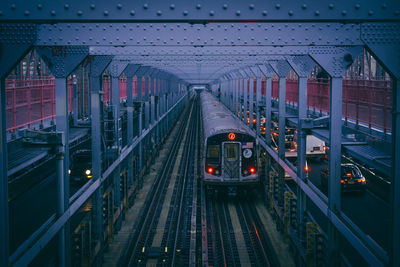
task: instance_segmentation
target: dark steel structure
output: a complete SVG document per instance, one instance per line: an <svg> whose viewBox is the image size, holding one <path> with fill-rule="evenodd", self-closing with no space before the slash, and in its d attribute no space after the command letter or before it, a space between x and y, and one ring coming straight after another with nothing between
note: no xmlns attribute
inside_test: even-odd
<svg viewBox="0 0 400 267"><path fill-rule="evenodd" d="M183 1L91 1L43 1L3 0L0 9L0 212L0 266L24 266L30 263L54 237L58 236L58 266L70 265L71 234L69 221L89 199L93 204L91 222L95 246L88 248L97 265L105 245L103 224L105 219L118 228L122 219L120 215L124 207L121 175L126 169L128 192L132 191L144 168L153 135L156 145L166 134L171 122L188 99L187 92L191 85L204 85L220 95L221 100L232 112L252 121L255 113L257 126L254 135L267 154L267 165L279 165L280 170L276 178L270 171L266 174L271 182L271 196L279 201L276 210L283 210L295 202L297 233L287 231L300 249L312 255L312 245L319 242L321 234L307 215L308 205L311 201L328 225L325 237L329 264L337 265L345 259L339 243L346 242L364 262L376 266L400 266L400 63L400 2L396 0L380 1L275 1ZM33 49L38 52L54 77L55 132L41 136L46 147L51 146L57 161L57 212L15 251L10 253L9 243L8 162L7 126L6 79L24 56ZM386 71L391 80L392 93L384 98L391 103L391 112L386 111L385 120L391 120L391 131L386 133L387 121L383 123L384 132L367 129L367 136L380 137L389 143L389 149L382 151L380 146L361 141L344 138L343 133L351 122L343 119L343 77L363 48L367 50ZM340 177L343 153L350 154L365 164L385 173L388 177L390 235L387 247L383 247L374 240L343 212ZM92 166L92 180L70 197L68 170L70 155L70 124L68 102L68 77L75 72L79 65L87 69L89 85L87 104L90 109L90 117L87 122L91 132ZM308 132L326 141L329 146L328 159L329 173L327 194L322 194L306 176L306 136ZM313 116L307 107L308 77L316 65L325 71L329 88L329 108L320 116ZM287 122L298 127L298 158L295 166L285 159L284 129ZM286 77L291 70L297 74L298 92L297 103L290 110L286 102ZM277 151L271 147L270 127L272 115L277 116L279 124L279 142ZM112 86L108 104L103 98L103 74L107 68ZM281 188L286 172L296 184L296 190L291 195ZM119 77L123 74L127 81L126 103L120 103ZM261 112L266 117L266 138L259 135ZM272 99L272 78L278 79L278 99ZM122 141L121 119L126 116L126 145ZM137 96L133 98L132 89L133 79L144 82L137 82ZM104 202L112 208L106 217L102 217ZM265 80L265 96L261 97L261 81ZM104 135L104 125L108 123L113 126L108 127L109 135ZM304 242L314 238L315 242L304 248ZM107 147L103 145L104 136L110 136ZM105 121L103 115L107 111L109 121ZM134 132L134 123L139 126ZM10 128L18 125L12 122Z"/></svg>

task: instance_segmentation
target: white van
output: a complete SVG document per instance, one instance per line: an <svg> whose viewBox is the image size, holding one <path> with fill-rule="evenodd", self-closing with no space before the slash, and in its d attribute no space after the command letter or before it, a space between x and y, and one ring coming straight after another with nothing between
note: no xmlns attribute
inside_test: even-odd
<svg viewBox="0 0 400 267"><path fill-rule="evenodd" d="M324 157L326 154L326 149L325 142L322 140L312 135L307 135L306 140L306 156L309 157Z"/></svg>

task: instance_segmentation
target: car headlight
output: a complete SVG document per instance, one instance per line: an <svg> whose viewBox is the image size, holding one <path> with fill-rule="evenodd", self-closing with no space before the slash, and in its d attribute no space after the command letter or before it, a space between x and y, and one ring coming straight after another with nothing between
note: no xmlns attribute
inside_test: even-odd
<svg viewBox="0 0 400 267"><path fill-rule="evenodd" d="M91 169L90 171L89 169L85 171L86 176L87 175L90 175L91 173Z"/></svg>
<svg viewBox="0 0 400 267"><path fill-rule="evenodd" d="M69 168L68 170L68 174L71 174L71 170Z"/></svg>

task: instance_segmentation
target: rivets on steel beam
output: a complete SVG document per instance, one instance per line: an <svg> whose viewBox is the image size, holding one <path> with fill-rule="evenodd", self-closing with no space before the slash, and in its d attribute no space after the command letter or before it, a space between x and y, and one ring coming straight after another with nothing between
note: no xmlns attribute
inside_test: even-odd
<svg viewBox="0 0 400 267"><path fill-rule="evenodd" d="M275 7L278 11L279 10L281 6L279 5L281 4L276 4Z"/></svg>
<svg viewBox="0 0 400 267"><path fill-rule="evenodd" d="M197 10L200 10L202 6L200 5L202 4L197 4L196 7Z"/></svg>
<svg viewBox="0 0 400 267"><path fill-rule="evenodd" d="M51 12L51 16L55 16L56 14L55 10L52 10Z"/></svg>
<svg viewBox="0 0 400 267"><path fill-rule="evenodd" d="M64 10L68 10L69 9L69 5L68 4L64 4Z"/></svg>
<svg viewBox="0 0 400 267"><path fill-rule="evenodd" d="M104 16L108 16L109 14L109 13L106 9L103 13Z"/></svg>
<svg viewBox="0 0 400 267"><path fill-rule="evenodd" d="M334 4L330 3L328 6L328 8L332 10L334 8Z"/></svg>
<svg viewBox="0 0 400 267"><path fill-rule="evenodd" d="M118 5L116 6L118 10L121 10L122 8L122 4L118 3L120 4L116 4Z"/></svg>
<svg viewBox="0 0 400 267"><path fill-rule="evenodd" d="M135 14L135 10L131 10L130 13L131 16L134 16Z"/></svg>
<svg viewBox="0 0 400 267"><path fill-rule="evenodd" d="M183 10L183 15L186 16L188 15L188 11L186 9L184 12Z"/></svg>
<svg viewBox="0 0 400 267"><path fill-rule="evenodd" d="M16 5L14 4L13 3L10 7L11 10L15 10L16 9Z"/></svg>
<svg viewBox="0 0 400 267"><path fill-rule="evenodd" d="M302 4L302 9L305 10L307 9L307 5L306 4Z"/></svg>
<svg viewBox="0 0 400 267"><path fill-rule="evenodd" d="M294 13L291 9L288 13L289 16L293 16Z"/></svg>
<svg viewBox="0 0 400 267"><path fill-rule="evenodd" d="M400 11L398 10L397 9L394 13L395 16L399 16L400 15Z"/></svg>
<svg viewBox="0 0 400 267"><path fill-rule="evenodd" d="M77 11L77 16L82 16L83 14L84 13L80 10Z"/></svg>
<svg viewBox="0 0 400 267"><path fill-rule="evenodd" d="M27 10L24 12L24 16L29 16L30 14L31 13Z"/></svg>
<svg viewBox="0 0 400 267"><path fill-rule="evenodd" d="M359 10L361 6L359 5L361 4L357 4L353 7L357 10Z"/></svg>
<svg viewBox="0 0 400 267"><path fill-rule="evenodd" d="M212 9L209 13L210 16L214 16L215 14L215 13Z"/></svg>
<svg viewBox="0 0 400 267"><path fill-rule="evenodd" d="M267 16L268 14L267 10L263 10L262 13L263 16Z"/></svg>
<svg viewBox="0 0 400 267"><path fill-rule="evenodd" d="M316 10L314 13L315 16L319 16L320 15L320 11Z"/></svg>
<svg viewBox="0 0 400 267"><path fill-rule="evenodd" d="M175 4L171 4L169 8L172 10L176 9L175 8Z"/></svg>
<svg viewBox="0 0 400 267"><path fill-rule="evenodd" d="M143 9L147 10L148 8L148 4L146 2L143 6Z"/></svg>
<svg viewBox="0 0 400 267"><path fill-rule="evenodd" d="M162 11L160 10L158 10L156 14L158 15L156 16L161 16L162 15Z"/></svg>
<svg viewBox="0 0 400 267"><path fill-rule="evenodd" d="M249 7L250 10L254 10L255 6L254 4L250 4Z"/></svg>
<svg viewBox="0 0 400 267"><path fill-rule="evenodd" d="M3 14L3 13L0 9L0 16L4 15Z"/></svg>
<svg viewBox="0 0 400 267"><path fill-rule="evenodd" d="M375 13L371 10L368 11L368 16L371 16Z"/></svg>
<svg viewBox="0 0 400 267"><path fill-rule="evenodd" d="M223 4L222 8L225 10L229 7L228 6L227 4Z"/></svg>
<svg viewBox="0 0 400 267"><path fill-rule="evenodd" d="M95 8L95 4L91 4L90 7L91 10L94 10Z"/></svg>
<svg viewBox="0 0 400 267"><path fill-rule="evenodd" d="M241 14L240 10L238 10L235 12L236 16L240 16Z"/></svg>
<svg viewBox="0 0 400 267"><path fill-rule="evenodd" d="M42 4L38 4L37 7L38 10L41 10L43 8Z"/></svg>
<svg viewBox="0 0 400 267"><path fill-rule="evenodd" d="M387 4L385 3L384 2L381 6L381 10L382 8L383 10L387 8Z"/></svg>
<svg viewBox="0 0 400 267"><path fill-rule="evenodd" d="M347 11L346 10L342 10L341 14L343 15L341 16L346 16L347 15Z"/></svg>

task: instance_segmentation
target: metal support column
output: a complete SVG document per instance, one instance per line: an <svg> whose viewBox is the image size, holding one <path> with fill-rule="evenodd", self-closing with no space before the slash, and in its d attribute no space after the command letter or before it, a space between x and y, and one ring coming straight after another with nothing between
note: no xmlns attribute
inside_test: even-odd
<svg viewBox="0 0 400 267"><path fill-rule="evenodd" d="M285 156L285 128L286 120L285 122L286 114L286 103L285 99L286 93L286 77L279 77L279 84L278 113L278 123L279 131L278 129L279 135L278 150L278 154L280 158L284 158Z"/></svg>
<svg viewBox="0 0 400 267"><path fill-rule="evenodd" d="M392 232L391 249L390 253L391 257L391 266L400 266L400 226L399 228L400 222L400 79L397 77L393 79L393 110L392 114L393 144L392 156L393 160L392 167L392 173L393 173L391 197L392 217Z"/></svg>
<svg viewBox="0 0 400 267"><path fill-rule="evenodd" d="M249 122L249 126L252 130L254 127L254 113L253 115L254 109L254 77L252 74L249 78L250 85L249 86L249 91L250 89L249 96L250 100L249 101Z"/></svg>
<svg viewBox="0 0 400 267"><path fill-rule="evenodd" d="M68 98L67 79L57 77L55 78L56 114L56 131L64 133L65 142L63 148L61 148L64 152L64 159L59 161L60 165L58 169L57 184L57 188L62 191L58 192L58 199L57 203L58 209L58 216L62 215L69 205L69 177L68 173L69 165L69 134L68 111ZM68 223L60 229L59 236L59 266L67 266L67 260L69 263L69 236L70 236Z"/></svg>
<svg viewBox="0 0 400 267"><path fill-rule="evenodd" d="M75 126L77 125L78 117L78 93L77 78L75 74L74 73L72 80L73 78L73 125ZM83 94L83 88L81 88L82 92Z"/></svg>
<svg viewBox="0 0 400 267"><path fill-rule="evenodd" d="M101 124L101 115L103 112L102 74L107 66L112 60L112 56L94 56L91 61L90 65L88 66L89 80L90 103L91 125L91 137L92 159L92 178L94 182L101 177L102 169L101 165L103 156L101 142L101 133L102 129ZM102 186L100 186L94 193L92 199L93 203L92 214L92 219L94 238L100 249L103 245L103 229L102 206ZM99 261L101 257L99 255L95 258Z"/></svg>
<svg viewBox="0 0 400 267"><path fill-rule="evenodd" d="M261 86L262 76L260 75L258 76L256 76L256 135L258 136L260 135L261 121L261 108L260 104L261 98Z"/></svg>
<svg viewBox="0 0 400 267"><path fill-rule="evenodd" d="M8 266L9 250L9 223L8 200L8 187L7 164L7 153L6 130L6 109L5 82L5 78L1 76L0 83L0 127L0 175L1 179L0 184L0 232L2 236L0 239L0 266Z"/></svg>
<svg viewBox="0 0 400 267"><path fill-rule="evenodd" d="M266 78L265 103L265 125L266 129L265 140L267 145L271 145L271 120L272 104L271 100L272 92L272 78L271 78L274 73L274 71L270 65L268 64L258 65L259 68Z"/></svg>

